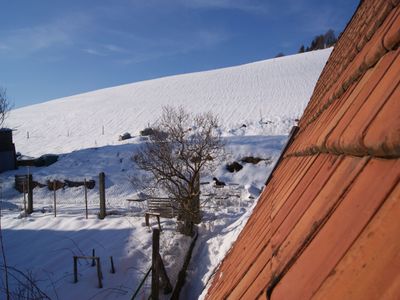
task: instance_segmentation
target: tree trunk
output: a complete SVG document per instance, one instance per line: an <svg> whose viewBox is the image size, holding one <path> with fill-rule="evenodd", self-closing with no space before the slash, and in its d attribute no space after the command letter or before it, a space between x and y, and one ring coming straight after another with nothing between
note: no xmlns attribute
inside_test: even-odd
<svg viewBox="0 0 400 300"><path fill-rule="evenodd" d="M193 236L194 232L194 224L198 224L201 222L200 203L200 177L198 174L191 185L190 184L191 197L180 202L180 211L178 215L178 231L183 234L190 236Z"/></svg>
<svg viewBox="0 0 400 300"><path fill-rule="evenodd" d="M182 234L189 236L193 236L194 230L193 231L194 225L192 221L188 219L185 219L181 221L178 221L178 229L176 230Z"/></svg>
<svg viewBox="0 0 400 300"><path fill-rule="evenodd" d="M201 222L200 205L200 178L199 173L196 177L194 185L194 196L191 200L190 202L191 206L191 211L193 214L193 221L195 224L199 224Z"/></svg>
<svg viewBox="0 0 400 300"><path fill-rule="evenodd" d="M178 231L183 234L185 235L192 236L194 232L193 229L194 224L193 219L193 213L192 215L190 208L191 210L190 200L189 203L181 203L181 208L178 217Z"/></svg>

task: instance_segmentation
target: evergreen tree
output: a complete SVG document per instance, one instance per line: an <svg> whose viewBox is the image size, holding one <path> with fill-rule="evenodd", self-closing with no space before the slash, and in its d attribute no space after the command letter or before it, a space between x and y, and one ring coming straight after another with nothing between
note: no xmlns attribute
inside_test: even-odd
<svg viewBox="0 0 400 300"><path fill-rule="evenodd" d="M321 49L323 49L334 46L337 41L337 39L333 30L329 29L325 34L323 34L315 36L310 45L305 48L305 51L311 51ZM302 45L299 51L299 53L300 53L304 52L304 46Z"/></svg>
<svg viewBox="0 0 400 300"><path fill-rule="evenodd" d="M333 30L331 29L330 29L325 33L324 37L325 41L325 47L330 47L334 45L337 41L337 39Z"/></svg>

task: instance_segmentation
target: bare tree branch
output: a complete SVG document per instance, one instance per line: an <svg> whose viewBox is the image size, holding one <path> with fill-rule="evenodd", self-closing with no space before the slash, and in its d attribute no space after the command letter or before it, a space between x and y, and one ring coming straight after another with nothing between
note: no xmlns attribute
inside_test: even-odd
<svg viewBox="0 0 400 300"><path fill-rule="evenodd" d="M5 120L6 119L11 108L11 105L7 97L6 93L6 89L0 87L0 129L3 125Z"/></svg>
<svg viewBox="0 0 400 300"><path fill-rule="evenodd" d="M212 169L217 159L222 157L224 146L218 130L218 119L210 113L206 113L195 115L190 114L182 108L163 107L163 113L153 127L153 134L149 136L149 140L133 158L139 168L150 173L158 188L164 191L175 203L179 211L179 218L186 224L184 232L189 225L200 221L199 201L200 189L200 173L206 169ZM183 233L191 234L190 230Z"/></svg>

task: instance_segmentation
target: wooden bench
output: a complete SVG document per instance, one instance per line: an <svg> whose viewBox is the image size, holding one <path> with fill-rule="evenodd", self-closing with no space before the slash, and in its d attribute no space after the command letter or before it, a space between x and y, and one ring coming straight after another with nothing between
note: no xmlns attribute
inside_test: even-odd
<svg viewBox="0 0 400 300"><path fill-rule="evenodd" d="M172 218L176 216L177 210L174 210L174 208L170 198L166 198L146 197L148 198L130 199L126 199L126 201L139 203L146 202L147 204L147 211L150 213L157 213L161 216L159 217L168 218Z"/></svg>

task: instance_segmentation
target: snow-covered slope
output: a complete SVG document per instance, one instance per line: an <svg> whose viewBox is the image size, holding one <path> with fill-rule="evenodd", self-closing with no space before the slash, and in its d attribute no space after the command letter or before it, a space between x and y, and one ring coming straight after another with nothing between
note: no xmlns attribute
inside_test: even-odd
<svg viewBox="0 0 400 300"><path fill-rule="evenodd" d="M239 66L210 71L167 77L109 88L55 100L14 110L10 114L7 125L15 130L14 135L17 150L27 155L39 155L45 153L63 153L90 147L117 144L118 135L127 132L135 135L150 123L153 123L164 105L183 106L195 113L210 110L219 116L222 124L226 129L233 130L245 123L250 131L253 124L263 121L273 121L263 128L265 134L285 134L292 124L290 121L300 116L310 97L317 79L332 49L318 51L272 59Z"/></svg>

